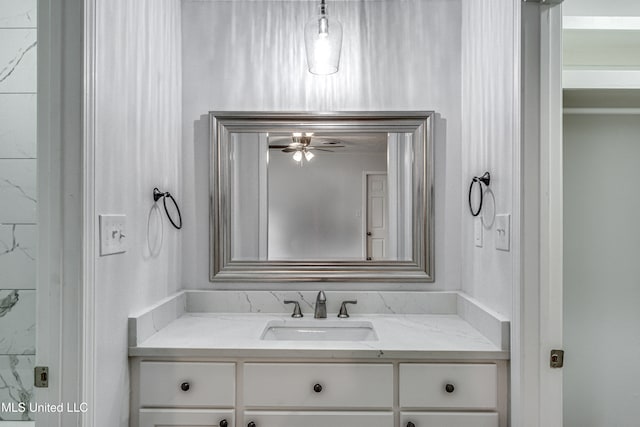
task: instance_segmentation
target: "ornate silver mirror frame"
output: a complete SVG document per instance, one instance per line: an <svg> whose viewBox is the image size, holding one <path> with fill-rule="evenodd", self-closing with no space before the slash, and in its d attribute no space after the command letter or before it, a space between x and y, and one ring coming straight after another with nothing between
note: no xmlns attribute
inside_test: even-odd
<svg viewBox="0 0 640 427"><path fill-rule="evenodd" d="M404 112L210 112L211 139L210 204L210 282L270 282L279 281L311 282L332 281L401 282L432 282L434 278L434 254L433 185L434 178L433 149L433 129L434 113L422 111ZM380 132L409 134L413 152L412 193L412 261L257 261L233 260L231 254L232 230L230 156L231 134L236 133L282 133L304 132L309 130L336 132Z"/></svg>

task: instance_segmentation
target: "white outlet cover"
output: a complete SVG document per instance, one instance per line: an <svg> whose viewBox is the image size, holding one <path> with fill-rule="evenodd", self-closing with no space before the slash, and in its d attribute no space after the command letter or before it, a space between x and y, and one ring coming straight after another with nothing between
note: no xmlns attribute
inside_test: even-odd
<svg viewBox="0 0 640 427"><path fill-rule="evenodd" d="M483 247L483 231L482 220L479 218L475 218L474 221L474 242L476 247Z"/></svg>
<svg viewBox="0 0 640 427"><path fill-rule="evenodd" d="M496 216L495 223L495 249L505 251L510 251L510 214L502 214Z"/></svg>
<svg viewBox="0 0 640 427"><path fill-rule="evenodd" d="M100 256L122 253L126 252L127 248L126 239L127 239L126 224L126 215L99 215L99 226L100 252Z"/></svg>

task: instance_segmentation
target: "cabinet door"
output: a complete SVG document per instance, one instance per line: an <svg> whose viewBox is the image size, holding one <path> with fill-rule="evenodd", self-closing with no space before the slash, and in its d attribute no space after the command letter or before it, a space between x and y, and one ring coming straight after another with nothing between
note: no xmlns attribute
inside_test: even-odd
<svg viewBox="0 0 640 427"><path fill-rule="evenodd" d="M446 413L408 412L401 412L401 427L498 427L498 413L460 413L450 412Z"/></svg>
<svg viewBox="0 0 640 427"><path fill-rule="evenodd" d="M251 425L250 423L254 423L255 427L360 427L390 427L394 425L393 412L332 412L328 411L324 412L314 411L297 412L277 411L246 411L244 415L243 427Z"/></svg>
<svg viewBox="0 0 640 427"><path fill-rule="evenodd" d="M140 427L234 427L234 414L233 410L191 410L185 409L181 410L177 409L142 409L139 414L140 420Z"/></svg>

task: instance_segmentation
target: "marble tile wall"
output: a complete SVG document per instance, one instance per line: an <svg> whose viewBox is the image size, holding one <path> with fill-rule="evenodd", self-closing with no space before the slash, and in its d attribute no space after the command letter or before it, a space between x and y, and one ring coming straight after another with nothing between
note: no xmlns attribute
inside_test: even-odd
<svg viewBox="0 0 640 427"><path fill-rule="evenodd" d="M37 227L36 222L36 152L37 55L36 0L0 0L0 342L0 403L31 402L33 393L33 372L35 349L35 296ZM0 414L0 425L4 421L29 421L34 417L27 412L2 410Z"/></svg>

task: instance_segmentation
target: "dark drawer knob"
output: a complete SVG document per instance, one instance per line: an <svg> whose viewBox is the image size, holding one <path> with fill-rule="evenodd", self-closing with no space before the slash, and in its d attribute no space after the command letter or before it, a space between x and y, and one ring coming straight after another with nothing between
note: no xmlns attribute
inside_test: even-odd
<svg viewBox="0 0 640 427"><path fill-rule="evenodd" d="M455 389L454 385L452 384L446 384L445 389L446 392L449 393L453 393Z"/></svg>
<svg viewBox="0 0 640 427"><path fill-rule="evenodd" d="M228 427L228 423L226 419L224 419L219 422L219 427Z"/></svg>
<svg viewBox="0 0 640 427"><path fill-rule="evenodd" d="M313 386L313 390L317 393L319 393L321 392L323 388L321 384L316 384Z"/></svg>
<svg viewBox="0 0 640 427"><path fill-rule="evenodd" d="M415 427L415 424L413 422L409 421L406 426L407 427Z"/></svg>
<svg viewBox="0 0 640 427"><path fill-rule="evenodd" d="M256 427L256 426L255 422L252 421L248 423L247 426L248 427Z"/></svg>
<svg viewBox="0 0 640 427"><path fill-rule="evenodd" d="M181 390L186 392L187 391L190 389L190 385L189 382L182 382L180 386Z"/></svg>

